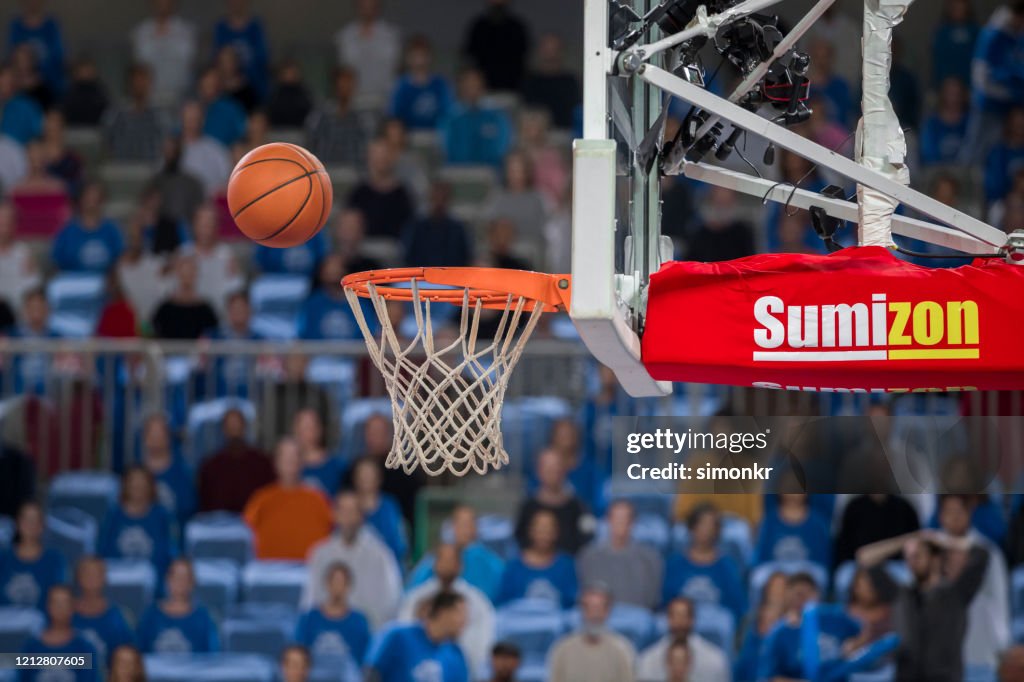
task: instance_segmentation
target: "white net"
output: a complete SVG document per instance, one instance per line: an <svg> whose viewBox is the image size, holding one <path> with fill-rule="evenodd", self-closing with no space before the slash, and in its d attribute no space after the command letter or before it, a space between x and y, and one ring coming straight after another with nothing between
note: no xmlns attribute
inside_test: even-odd
<svg viewBox="0 0 1024 682"><path fill-rule="evenodd" d="M443 320L435 331L429 293L421 297L421 284L414 278L410 282L416 334L404 337L390 320L388 302L373 283L367 284L368 300L381 327L378 338L371 330L359 297L351 288L345 293L365 339L371 359L383 376L393 407L394 441L385 466L410 473L418 466L433 476L449 472L460 477L474 470L481 474L508 464L501 433L501 411L508 380L544 310L526 297L509 293L502 310L487 309L479 299L471 299L469 288L463 290L457 335L450 341L443 330L451 325L452 303L433 303L444 309Z"/></svg>

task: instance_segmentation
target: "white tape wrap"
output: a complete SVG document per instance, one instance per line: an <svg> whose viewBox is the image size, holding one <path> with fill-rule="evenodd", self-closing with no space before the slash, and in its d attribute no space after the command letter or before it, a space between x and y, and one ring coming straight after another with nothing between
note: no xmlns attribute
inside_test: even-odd
<svg viewBox="0 0 1024 682"><path fill-rule="evenodd" d="M906 165L907 145L900 123L889 98L893 28L901 23L908 8L915 0L865 0L863 51L862 105L863 115L857 126L855 149L856 160L866 167L876 171L903 185L909 185L909 170ZM860 223L859 244L864 245L875 245L893 248L891 221L899 202L878 191L859 185L857 191L860 208Z"/></svg>

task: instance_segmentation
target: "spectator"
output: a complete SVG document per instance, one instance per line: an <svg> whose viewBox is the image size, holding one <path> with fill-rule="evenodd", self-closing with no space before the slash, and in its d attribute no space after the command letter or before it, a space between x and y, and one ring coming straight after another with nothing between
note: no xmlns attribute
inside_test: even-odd
<svg viewBox="0 0 1024 682"><path fill-rule="evenodd" d="M664 571L664 560L652 547L635 542L632 538L635 514L632 504L624 500L617 500L610 505L607 514L608 536L606 540L596 540L581 551L577 559L577 572L581 583L586 585L601 584L607 586L615 603L626 603L654 610L660 603L659 587Z"/></svg>
<svg viewBox="0 0 1024 682"><path fill-rule="evenodd" d="M154 334L157 338L179 340L197 340L209 331L216 328L219 324L216 312L211 305L198 291L198 264L194 255L182 254L175 257L174 264L176 283L174 291L165 301L158 306L152 320Z"/></svg>
<svg viewBox="0 0 1024 682"><path fill-rule="evenodd" d="M521 547L527 546L533 523L531 518L541 511L551 511L558 523L558 549L573 554L589 541L592 535L594 520L586 506L567 483L567 464L564 457L555 449L550 448L541 452L536 461L538 488L534 495L524 501L519 510L516 525L516 539Z"/></svg>
<svg viewBox="0 0 1024 682"><path fill-rule="evenodd" d="M198 179L183 168L182 156L183 152L182 146L183 140L179 137L171 136L165 139L163 147L163 163L160 169L149 182L147 189L158 192L161 197L160 212L162 216L180 223L191 219L204 200L204 187ZM202 156L196 154L193 148L193 157L189 160L194 166L196 158ZM221 162L224 157L218 152L218 157Z"/></svg>
<svg viewBox="0 0 1024 682"><path fill-rule="evenodd" d="M452 114L443 125L441 131L443 143L448 163L466 165L485 165L499 167L511 145L512 133L510 121L502 110L488 106L483 100L486 93L486 82L481 71L474 69L466 69L460 74L458 86L459 102L453 109Z"/></svg>
<svg viewBox="0 0 1024 682"><path fill-rule="evenodd" d="M486 595L461 577L463 570L460 549L455 545L442 545L435 550L434 577L419 586L409 589L402 601L398 615L398 621L412 622L416 620L424 607L437 593L452 592L462 597L466 605L467 614L466 625L457 641L465 655L474 679L485 675L488 656L494 643L496 620L494 608Z"/></svg>
<svg viewBox="0 0 1024 682"><path fill-rule="evenodd" d="M73 195L77 194L82 182L83 174L83 161L81 155L66 145L64 115L58 110L52 110L45 116L42 144L43 153L47 172L63 181L68 192Z"/></svg>
<svg viewBox="0 0 1024 682"><path fill-rule="evenodd" d="M971 69L972 112L966 147L965 160L976 162L983 160L997 141L1006 116L1012 108L1024 105L1024 74L1021 69L1018 54L1019 44L1024 34L1024 1L1012 0L1005 5L996 9L986 26L982 28L976 41Z"/></svg>
<svg viewBox="0 0 1024 682"><path fill-rule="evenodd" d="M219 139L205 132L200 104L189 102L182 109L182 115L180 172L199 181L207 198L217 195L226 185L233 167L232 158L228 147Z"/></svg>
<svg viewBox="0 0 1024 682"><path fill-rule="evenodd" d="M181 527L194 512L196 507L196 493L193 474L183 457L173 450L170 426L166 414L158 412L148 415L143 422L141 432L141 451L139 460L155 479L158 501L162 508L175 515Z"/></svg>
<svg viewBox="0 0 1024 682"><path fill-rule="evenodd" d="M396 118L387 118L382 124L380 137L387 143L395 157L395 174L400 183L404 185L413 196L416 207L421 208L426 207L430 184L427 166L422 153L414 150L410 147L408 131L402 121Z"/></svg>
<svg viewBox="0 0 1024 682"><path fill-rule="evenodd" d="M559 129L568 130L573 127L574 111L583 99L577 76L565 67L564 56L564 46L562 38L554 33L548 33L541 37L537 47L534 68L526 77L523 87L523 99L528 105L542 109L547 112L553 125Z"/></svg>
<svg viewBox="0 0 1024 682"><path fill-rule="evenodd" d="M137 317L121 286L116 273L112 271L105 276L105 298L95 330L95 335L102 338L121 339L137 338L139 334L139 325Z"/></svg>
<svg viewBox="0 0 1024 682"><path fill-rule="evenodd" d="M224 414L221 421L223 444L219 450L203 458L198 474L198 503L200 512L223 511L241 514L252 496L260 489L273 483L275 479L274 464L266 453L247 440L247 423L244 415L239 409L229 409Z"/></svg>
<svg viewBox="0 0 1024 682"><path fill-rule="evenodd" d="M578 584L574 564L571 556L559 550L559 523L555 513L546 509L540 509L528 517L528 536L525 542L520 541L520 554L509 560L505 567L495 602L498 606L523 598L546 600L564 608L570 608L576 601Z"/></svg>
<svg viewBox="0 0 1024 682"><path fill-rule="evenodd" d="M504 164L505 171L503 187L495 192L491 198L485 213L489 219L506 218L512 221L521 237L533 243L539 244L542 240L544 227L547 220L547 214L542 194L536 188L530 160L526 154L517 151L507 154Z"/></svg>
<svg viewBox="0 0 1024 682"><path fill-rule="evenodd" d="M920 137L920 152L922 165L955 164L962 155L967 132L968 116L968 94L965 86L961 81L951 76L942 82L939 90L936 110L927 117L923 124Z"/></svg>
<svg viewBox="0 0 1024 682"><path fill-rule="evenodd" d="M357 97L361 105L369 108L383 109L392 91L401 56L401 43L398 29L381 18L381 0L356 0L357 18L341 29L334 38L339 62L355 70L358 75Z"/></svg>
<svg viewBox="0 0 1024 682"><path fill-rule="evenodd" d="M896 653L896 680L954 681L962 679L964 670L963 652L968 626L968 611L985 578L989 556L984 548L975 544L969 536L954 538L943 533L927 530L878 542L861 548L857 554L858 564L870 571L874 582L880 589L897 593L895 611L896 634L900 637L900 646ZM912 583L906 586L899 584L890 577L882 564L900 550L912 575ZM951 557L957 557L958 571L946 571Z"/></svg>
<svg viewBox="0 0 1024 682"><path fill-rule="evenodd" d="M998 682L1012 682L1019 679L1024 679L1024 645L1015 645L1003 652L997 674L998 676Z"/></svg>
<svg viewBox="0 0 1024 682"><path fill-rule="evenodd" d="M54 264L62 271L71 271L103 273L113 267L123 251L123 243L120 231L115 223L104 215L106 192L103 186L96 182L87 182L75 202L75 213L54 239L51 258Z"/></svg>
<svg viewBox="0 0 1024 682"><path fill-rule="evenodd" d="M847 606L847 613L861 624L862 629L858 636L844 644L844 653L848 655L860 648L871 644L893 630L893 602L896 595L876 585L871 572L860 566L854 574L850 587Z"/></svg>
<svg viewBox="0 0 1024 682"><path fill-rule="evenodd" d="M830 118L840 124L846 129L850 129L850 121L855 108L850 83L841 76L835 72L835 57L836 49L834 44L826 40L818 39L810 44L811 69L810 78L815 84L816 91L823 96L828 103Z"/></svg>
<svg viewBox="0 0 1024 682"><path fill-rule="evenodd" d="M721 187L710 187L705 201L701 202L699 212L702 218L701 222L690 238L687 258L694 261L709 262L729 261L755 254L754 228L740 216L736 192Z"/></svg>
<svg viewBox="0 0 1024 682"><path fill-rule="evenodd" d="M28 158L24 146L12 138L0 132L0 200L11 194L13 189L17 186L28 173ZM0 79L2 79L2 72L0 72Z"/></svg>
<svg viewBox="0 0 1024 682"><path fill-rule="evenodd" d="M22 240L16 238L15 209L10 203L0 202L0 290L9 309L19 307L26 292L39 286L41 282L38 264L29 246Z"/></svg>
<svg viewBox="0 0 1024 682"><path fill-rule="evenodd" d="M353 313L344 295L340 282L345 273L343 260L340 255L332 253L327 255L319 264L316 281L317 285L303 304L299 312L298 337L307 340L340 340L361 338Z"/></svg>
<svg viewBox="0 0 1024 682"><path fill-rule="evenodd" d="M339 459L331 457L326 447L323 423L317 410L310 408L303 408L293 414L291 434L299 447L303 464L302 476L304 484L321 492L325 497L329 498L336 494L340 486L344 463Z"/></svg>
<svg viewBox="0 0 1024 682"><path fill-rule="evenodd" d="M416 675L428 674L435 679L451 682L467 682L471 679L463 652L455 643L465 627L467 620L467 609L462 596L451 592L440 592L431 599L424 609L425 613L421 621L413 624L391 628L378 635L369 652L366 666L368 678L380 682L400 682L411 679Z"/></svg>
<svg viewBox="0 0 1024 682"><path fill-rule="evenodd" d="M535 180L535 186L545 199L546 207L550 211L562 206L567 202L571 183L571 174L566 158L566 150L555 147L548 140L550 121L547 111L532 109L523 112L520 117L519 126L519 133L521 148L530 161L532 175Z"/></svg>
<svg viewBox="0 0 1024 682"><path fill-rule="evenodd" d="M514 248L516 241L516 227L513 221L504 217L492 219L488 224L487 236L488 240L488 248L482 260L482 265L497 268L523 270L531 270L532 268L529 262L514 253Z"/></svg>
<svg viewBox="0 0 1024 682"><path fill-rule="evenodd" d="M28 172L14 188L11 194L13 198L28 196L43 196L54 197L61 201L67 197L67 189L61 180L50 174L46 166L45 150L41 141L31 141L26 148L26 157L28 161Z"/></svg>
<svg viewBox="0 0 1024 682"><path fill-rule="evenodd" d="M227 46L234 47L241 61L241 65L246 77L261 98L266 94L269 53L262 20L251 13L251 0L226 0L226 14L214 26L213 44L214 54L219 53L221 49Z"/></svg>
<svg viewBox="0 0 1024 682"><path fill-rule="evenodd" d="M35 491L36 472L33 460L21 450L0 440L0 516L13 518L17 516L18 509L27 502L33 499ZM2 593L3 586L0 584L0 603L4 603L5 599Z"/></svg>
<svg viewBox="0 0 1024 682"><path fill-rule="evenodd" d="M140 616L137 635L139 647L144 653L167 654L189 654L217 652L220 648L217 626L206 607L195 602L194 594L195 584L195 571L190 559L178 558L171 563L166 572L166 597L163 601L152 604Z"/></svg>
<svg viewBox="0 0 1024 682"><path fill-rule="evenodd" d="M122 105L108 112L105 120L104 131L107 150L111 158L122 161L156 161L160 156L162 143L168 127L161 112L153 106L151 99L152 74L148 66L137 64L128 69L127 86L129 100Z"/></svg>
<svg viewBox="0 0 1024 682"><path fill-rule="evenodd" d="M916 511L912 505L899 495L875 494L866 494L854 497L844 509L835 543L834 558L836 566L855 559L856 553L861 547L883 540L916 531L920 528L920 522Z"/></svg>
<svg viewBox="0 0 1024 682"><path fill-rule="evenodd" d="M248 354L225 354L216 356L213 360L215 391L218 396L228 396L246 399L256 390L249 383L263 360L254 355ZM264 338L252 329L252 315L248 292L238 289L227 296L224 322L209 337L232 341L258 341Z"/></svg>
<svg viewBox="0 0 1024 682"><path fill-rule="evenodd" d="M316 111L310 116L307 126L307 137L310 150L325 164L336 164L357 165L364 161L369 137L375 127L376 117L370 112L357 108L354 100L357 83L356 71L348 67L339 67L334 74L334 99Z"/></svg>
<svg viewBox="0 0 1024 682"><path fill-rule="evenodd" d="M404 263L408 266L435 267L457 267L472 265L472 246L470 237L464 224L450 214L450 205L452 190L451 185L443 181L435 181L431 187L429 211L427 215L412 222L407 227L403 238L404 254Z"/></svg>
<svg viewBox="0 0 1024 682"><path fill-rule="evenodd" d="M971 0L946 0L942 18L933 35L931 60L932 78L932 86L942 88L948 79L953 79L966 88L971 83L971 64L979 31Z"/></svg>
<svg viewBox="0 0 1024 682"><path fill-rule="evenodd" d="M938 504L938 516L941 529L952 538L966 542L987 552L986 570L979 589L970 602L967 614L967 628L963 646L963 657L965 665L995 668L998 663L998 653L1011 644L1009 582L1005 560L999 547L971 526L971 520L975 505L973 498L965 495L941 495ZM961 564L958 556L954 554L947 562L946 570L950 573L955 573Z"/></svg>
<svg viewBox="0 0 1024 682"><path fill-rule="evenodd" d="M733 667L733 679L737 682L753 682L757 679L760 654L765 640L783 614L783 605L762 601L756 609L743 637L741 647ZM782 573L776 573L780 577L784 584L785 578ZM650 682L642 678L640 682ZM726 676L728 672L723 671Z"/></svg>
<svg viewBox="0 0 1024 682"><path fill-rule="evenodd" d="M277 128L302 128L312 111L312 99L308 88L304 82L299 65L294 60L288 59L279 66L275 83L270 92L265 108L270 126Z"/></svg>
<svg viewBox="0 0 1024 682"><path fill-rule="evenodd" d="M852 18L835 4L827 10L824 15L815 22L808 34L808 39L825 41L837 46L860 45L862 40L862 23L858 14L856 20ZM835 56L836 70L847 83L859 83L862 75L862 58L861 51L857 49L840 49Z"/></svg>
<svg viewBox="0 0 1024 682"><path fill-rule="evenodd" d="M414 201L408 188L401 182L396 173L397 158L394 149L383 139L377 139L369 144L367 158L367 167L368 173L366 179L354 188L348 199L348 205L361 211L366 219L367 232L370 237L383 237L398 239L415 212Z"/></svg>
<svg viewBox="0 0 1024 682"><path fill-rule="evenodd" d="M1024 169L1024 107L1016 107L1008 114L1005 122L1003 139L993 147L987 158L985 169L985 199L991 204L1005 197L1010 192L1013 175L1020 169Z"/></svg>
<svg viewBox="0 0 1024 682"><path fill-rule="evenodd" d="M845 126L830 117L830 104L822 97L812 95L807 103L810 110L810 115L807 121L804 135L818 144L849 158L853 158L853 137Z"/></svg>
<svg viewBox="0 0 1024 682"><path fill-rule="evenodd" d="M362 613L352 609L349 603L349 594L353 580L352 572L346 564L339 562L328 566L324 578L325 599L317 607L305 612L298 620L294 638L296 642L308 648L314 660L319 659L332 662L349 657L358 665L362 665L370 642L371 634L368 621Z"/></svg>
<svg viewBox="0 0 1024 682"><path fill-rule="evenodd" d="M308 682L312 662L309 650L301 645L293 644L286 647L282 652L280 658L280 674L281 682Z"/></svg>
<svg viewBox="0 0 1024 682"><path fill-rule="evenodd" d="M111 660L111 654L120 647L134 644L134 634L119 607L111 604L105 593L107 588L106 565L102 558L95 557L85 557L79 561L75 569L75 588L77 592L72 623L73 627L96 650L97 660L93 664L100 669Z"/></svg>
<svg viewBox="0 0 1024 682"><path fill-rule="evenodd" d="M202 204L195 213L192 222L195 256L198 267L198 290L203 292L210 301L219 316L223 316L228 295L243 288L243 276L234 253L229 245L219 240L216 208L209 204Z"/></svg>
<svg viewBox="0 0 1024 682"><path fill-rule="evenodd" d="M365 217L362 212L356 209L345 207L340 210L334 220L330 248L333 252L341 255L345 263L344 268L347 273L360 272L368 270L378 269L382 266L377 260L365 255L363 246L365 235Z"/></svg>
<svg viewBox="0 0 1024 682"><path fill-rule="evenodd" d="M132 559L150 561L159 576L166 570L175 552L175 547L172 516L158 502L156 479L149 470L139 465L133 465L126 468L122 476L118 503L108 511L98 541L99 554L106 559Z"/></svg>
<svg viewBox="0 0 1024 682"><path fill-rule="evenodd" d="M515 682L517 673L522 661L522 655L518 646L509 642L498 642L491 650L491 675L486 682Z"/></svg>
<svg viewBox="0 0 1024 682"><path fill-rule="evenodd" d="M326 441L330 449L336 446L339 431L338 412L331 398L324 388L308 379L309 357L300 351L294 351L285 355L283 361L284 370L283 376L273 382L273 386L263 393L265 397L258 422L262 428L261 433L274 434L286 433L292 427L291 418L299 409L312 408L318 413L321 423L326 425Z"/></svg>
<svg viewBox="0 0 1024 682"><path fill-rule="evenodd" d="M298 444L292 438L283 438L277 444L274 455L276 482L258 489L250 497L244 508L243 516L253 532L257 558L267 560L304 560L312 548L330 534L332 525L330 508L324 495L301 482L301 457Z"/></svg>
<svg viewBox="0 0 1024 682"><path fill-rule="evenodd" d="M109 105L109 96L105 87L100 81L95 63L86 56L77 60L71 70L71 82L63 99L61 109L69 126L93 127L99 125Z"/></svg>
<svg viewBox="0 0 1024 682"><path fill-rule="evenodd" d="M0 64L0 134L8 137L22 145L37 137L41 134L43 125L43 111L33 99L18 90L15 72L9 64Z"/></svg>
<svg viewBox="0 0 1024 682"><path fill-rule="evenodd" d="M382 475L379 463L371 457L363 457L352 463L352 487L358 498L364 518L393 552L399 564L403 562L408 551L408 544L403 527L401 512L395 499L389 494L382 492Z"/></svg>
<svg viewBox="0 0 1024 682"><path fill-rule="evenodd" d="M684 552L671 555L666 568L663 590L663 602L667 604L677 596L685 596L697 603L705 602L719 605L729 610L738 624L747 611L746 589L739 568L731 557L722 554L719 548L722 522L721 513L710 504L705 504L694 509L687 520L689 535L689 545Z"/></svg>
<svg viewBox="0 0 1024 682"><path fill-rule="evenodd" d="M483 73L488 87L495 90L518 91L522 85L526 68L526 59L529 46L529 33L526 24L509 9L510 0L487 0L488 6L469 26L463 47L463 53Z"/></svg>
<svg viewBox="0 0 1024 682"><path fill-rule="evenodd" d="M37 68L36 54L31 43L22 43L12 51L10 61L15 73L15 79L20 92L32 98L44 112L48 112L53 106L57 96Z"/></svg>
<svg viewBox="0 0 1024 682"><path fill-rule="evenodd" d="M44 547L43 540L45 529L43 508L38 502L26 501L18 507L15 519L15 536L10 547L0 550L0 605L44 609L49 591L67 580L67 566L63 555L55 549Z"/></svg>
<svg viewBox="0 0 1024 682"><path fill-rule="evenodd" d="M167 258L155 255L145 248L144 227L146 217L140 209L133 217L128 226L125 250L117 265L116 274L121 290L125 292L138 319L143 321L147 328L156 308L173 289L173 279L167 276Z"/></svg>
<svg viewBox="0 0 1024 682"><path fill-rule="evenodd" d="M461 577L465 582L479 590L491 600L496 597L504 565L504 560L480 541L477 535L477 518L476 511L468 505L460 504L452 512L450 518L454 546L459 550L462 569ZM434 573L435 555L427 554L413 570L408 579L409 589L414 588L429 580Z"/></svg>
<svg viewBox="0 0 1024 682"><path fill-rule="evenodd" d="M218 50L215 59L215 68L218 73L225 94L236 102L249 115L253 114L260 102L260 95L246 77L241 67L240 58L236 47L232 45L226 45Z"/></svg>
<svg viewBox="0 0 1024 682"><path fill-rule="evenodd" d="M57 93L63 91L64 71L64 49L61 29L57 19L47 13L45 0L24 0L22 13L13 17L9 25L8 46L11 51L24 43L31 46L36 62L39 66L50 88Z"/></svg>
<svg viewBox="0 0 1024 682"><path fill-rule="evenodd" d="M802 627L805 607L819 600L819 589L813 578L807 573L796 573L788 577L786 583L785 611L783 617L767 635L763 644L758 665L758 680L789 679L805 679L803 659L804 651L801 640Z"/></svg>
<svg viewBox="0 0 1024 682"><path fill-rule="evenodd" d="M388 468L384 465L392 448L393 438L393 430L391 418L382 414L375 414L368 417L363 426L363 450L360 454L376 459L381 466L383 477L382 490L398 501L406 521L411 528L415 528L415 501L419 491L426 483L424 472L419 469L407 474L404 470Z"/></svg>
<svg viewBox="0 0 1024 682"><path fill-rule="evenodd" d="M152 0L153 14L137 25L131 32L132 47L134 60L147 66L153 73L153 100L158 107L168 108L176 106L182 99L191 83L197 50L197 37L195 27L179 15L177 0Z"/></svg>
<svg viewBox="0 0 1024 682"><path fill-rule="evenodd" d="M146 682L146 673L141 652L132 645L123 645L116 648L110 656L110 666L107 677L107 682Z"/></svg>
<svg viewBox="0 0 1024 682"><path fill-rule="evenodd" d="M778 494L778 505L772 509L767 509L758 537L753 562L757 565L771 561L811 561L826 568L831 565L831 541L829 529L811 510L807 494Z"/></svg>
<svg viewBox="0 0 1024 682"><path fill-rule="evenodd" d="M917 77L912 69L907 67L903 61L903 45L900 39L894 34L892 41L892 64L890 70L890 87L889 96L895 112L899 120L911 125L917 125L922 120L921 105L921 91ZM859 108L854 102L853 107L855 114L859 112Z"/></svg>
<svg viewBox="0 0 1024 682"><path fill-rule="evenodd" d="M1004 199L993 204L989 209L988 219L990 224L1000 226L1018 225L1022 224L1019 219L1006 223L1006 215L1011 205L1024 200L1024 164L1013 174L1011 187ZM959 199L960 191L959 183L950 189L943 188L949 195ZM955 178L947 176L949 182L955 182ZM1012 232L1012 228L1006 231Z"/></svg>
<svg viewBox="0 0 1024 682"><path fill-rule="evenodd" d="M436 130L448 115L454 101L452 90L447 80L435 70L433 48L428 37L421 34L412 37L406 45L404 61L406 71L398 80L397 85L391 97L389 113L401 121L409 130Z"/></svg>
<svg viewBox="0 0 1024 682"><path fill-rule="evenodd" d="M228 149L245 138L247 127L247 117L244 108L232 97L224 92L225 84L222 79L221 74L216 67L211 66L203 71L199 77L197 85L198 99L203 111L202 135L213 138Z"/></svg>
<svg viewBox="0 0 1024 682"><path fill-rule="evenodd" d="M999 225L1008 234L1024 226L1024 196L1020 195L1010 195L1003 204L1002 209L1002 216Z"/></svg>
<svg viewBox="0 0 1024 682"><path fill-rule="evenodd" d="M612 608L612 595L605 588L598 586L585 588L580 599L581 623L580 632L563 636L553 647L548 665L550 682L632 682L634 678L634 664L636 652L632 644L622 636L607 629L607 622Z"/></svg>
<svg viewBox="0 0 1024 682"><path fill-rule="evenodd" d="M337 533L314 547L308 558L309 573L302 599L303 608L313 608L325 600L323 588L327 567L336 562L342 562L350 567L352 574L351 606L367 615L372 629L377 630L395 615L402 593L401 573L392 553L373 531L366 528L357 495L344 490L335 497L335 507Z"/></svg>
<svg viewBox="0 0 1024 682"><path fill-rule="evenodd" d="M277 248L257 244L254 253L254 261L261 272L265 274L292 274L313 277L317 269L321 264L327 251L326 238L319 232L301 245L287 248Z"/></svg>
<svg viewBox="0 0 1024 682"><path fill-rule="evenodd" d="M45 629L37 635L31 636L20 649L20 655L32 658L41 657L76 655L90 655L97 661L97 654L91 643L73 628L74 602L73 592L68 585L58 584L50 587L46 596L46 608L47 624ZM95 682L99 680L97 671L100 666L96 665L86 669L74 669L65 679L77 682ZM18 679L27 682L43 682L48 679L47 673L39 669L21 671Z"/></svg>
<svg viewBox="0 0 1024 682"><path fill-rule="evenodd" d="M44 291L40 288L27 290L23 296L21 321L11 332L12 337L26 340L59 338L59 334L50 325L50 308ZM50 356L39 353L26 353L14 357L15 391L20 392L25 391L43 395L49 373Z"/></svg>

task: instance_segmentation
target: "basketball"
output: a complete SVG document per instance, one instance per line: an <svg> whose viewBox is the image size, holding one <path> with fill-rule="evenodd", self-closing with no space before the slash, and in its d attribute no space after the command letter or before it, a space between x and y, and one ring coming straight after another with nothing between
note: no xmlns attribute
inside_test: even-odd
<svg viewBox="0 0 1024 682"><path fill-rule="evenodd" d="M238 229L250 239L261 245L279 248L286 248L303 244L319 232L330 213L333 197L333 191L330 179L323 165L313 154L299 146L285 143L270 143L252 150L239 161L230 177L227 192L229 210Z"/></svg>

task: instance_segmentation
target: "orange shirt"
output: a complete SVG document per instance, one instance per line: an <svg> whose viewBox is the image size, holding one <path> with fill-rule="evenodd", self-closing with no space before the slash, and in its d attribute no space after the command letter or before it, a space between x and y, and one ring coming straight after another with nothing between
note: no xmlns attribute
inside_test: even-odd
<svg viewBox="0 0 1024 682"><path fill-rule="evenodd" d="M276 483L258 489L252 496L244 509L244 518L254 533L256 557L260 559L289 560L304 561L311 547L332 533L333 518L327 499L317 490L307 487L284 488Z"/></svg>

